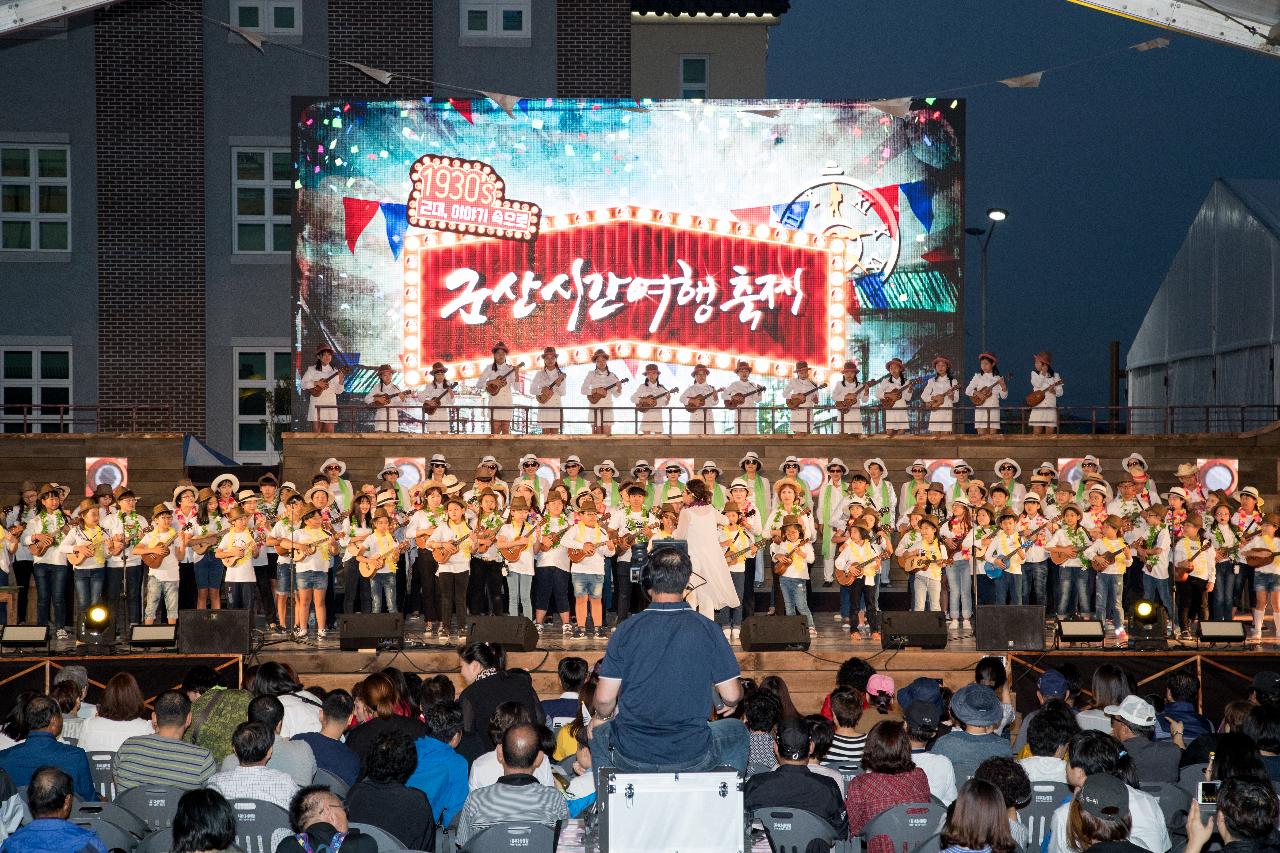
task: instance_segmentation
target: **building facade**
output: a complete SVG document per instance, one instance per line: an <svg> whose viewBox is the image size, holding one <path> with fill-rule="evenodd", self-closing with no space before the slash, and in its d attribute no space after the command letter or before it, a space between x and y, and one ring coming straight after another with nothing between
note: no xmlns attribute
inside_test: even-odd
<svg viewBox="0 0 1280 853"><path fill-rule="evenodd" d="M293 160L290 125L299 100L473 97L476 89L526 97L763 97L765 17L774 23L786 4L650 3L604 0L128 0L0 37L0 290L7 296L0 324L0 426L5 432L173 428L197 435L241 463L275 462L272 434L288 427L293 315L291 300ZM733 39L733 65L713 50L715 38ZM353 62L395 74L386 85L353 66ZM686 60L703 57L704 89L687 85L700 69ZM710 23L721 5L739 17ZM743 70L745 52L757 67Z"/></svg>

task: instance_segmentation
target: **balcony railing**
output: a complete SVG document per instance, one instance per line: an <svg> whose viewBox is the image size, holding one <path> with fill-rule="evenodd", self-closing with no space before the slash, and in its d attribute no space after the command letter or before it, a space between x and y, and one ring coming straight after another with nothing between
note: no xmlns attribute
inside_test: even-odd
<svg viewBox="0 0 1280 853"><path fill-rule="evenodd" d="M97 404L93 405L8 404L0 406L0 433L91 433L146 432L173 431L174 421L172 405Z"/></svg>

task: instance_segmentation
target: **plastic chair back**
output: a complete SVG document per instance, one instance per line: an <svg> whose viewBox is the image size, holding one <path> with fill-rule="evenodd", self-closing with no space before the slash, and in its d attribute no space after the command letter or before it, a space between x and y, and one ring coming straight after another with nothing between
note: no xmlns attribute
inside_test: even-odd
<svg viewBox="0 0 1280 853"><path fill-rule="evenodd" d="M1039 849L1043 840L1050 832L1053 814L1062 803L1071 797L1070 787L1064 783L1048 782L1034 782L1032 786L1032 795L1029 803L1017 811L1018 821L1027 828L1029 845L1035 849Z"/></svg>
<svg viewBox="0 0 1280 853"><path fill-rule="evenodd" d="M766 807L754 810L752 818L761 822L773 853L805 853L810 842L817 839L830 846L836 838L836 832L827 821L808 811L783 807Z"/></svg>
<svg viewBox="0 0 1280 853"><path fill-rule="evenodd" d="M275 804L259 800L245 799L235 799L230 802L236 819L237 846L245 853L273 853L279 840L286 835L291 834L287 812Z"/></svg>
<svg viewBox="0 0 1280 853"><path fill-rule="evenodd" d="M113 803L143 821L151 833L170 828L181 796L185 793L183 789L174 786L156 785L140 785L119 792Z"/></svg>
<svg viewBox="0 0 1280 853"><path fill-rule="evenodd" d="M394 850L405 849L405 845L384 829L366 823L349 823L350 830L357 830L362 834L373 838L377 844L379 853L389 853Z"/></svg>
<svg viewBox="0 0 1280 853"><path fill-rule="evenodd" d="M96 834L108 851L108 853L115 853L120 850L126 853L133 853L140 843L140 839L131 833L103 819L97 818L78 818L73 815L71 822Z"/></svg>
<svg viewBox="0 0 1280 853"><path fill-rule="evenodd" d="M946 810L932 803L907 803L891 807L872 818L862 830L861 836L868 845L874 839L881 836L887 836L893 844L895 849L912 850L939 831L946 817Z"/></svg>
<svg viewBox="0 0 1280 853"><path fill-rule="evenodd" d="M313 775L312 784L328 786L329 790L341 799L345 800L350 787L347 782L330 771L318 768Z"/></svg>
<svg viewBox="0 0 1280 853"><path fill-rule="evenodd" d="M140 839L149 834L150 830L140 818L112 802L101 802L97 803L84 803L74 806L69 819L73 822L79 819L94 820L104 820L126 831Z"/></svg>
<svg viewBox="0 0 1280 853"><path fill-rule="evenodd" d="M115 794L114 769L115 753L107 752L96 752L88 754L92 780L100 798L105 801L113 801Z"/></svg>
<svg viewBox="0 0 1280 853"><path fill-rule="evenodd" d="M534 822L504 822L489 827L472 838L462 849L463 853L510 853L517 850L523 853L555 853L556 835L554 830L542 824Z"/></svg>

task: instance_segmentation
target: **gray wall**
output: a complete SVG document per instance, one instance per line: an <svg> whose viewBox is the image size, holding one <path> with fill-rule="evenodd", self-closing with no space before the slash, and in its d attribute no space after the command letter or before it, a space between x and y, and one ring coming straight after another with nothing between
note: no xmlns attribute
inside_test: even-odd
<svg viewBox="0 0 1280 853"><path fill-rule="evenodd" d="M0 314L0 345L34 344L39 340L73 347L72 403L89 404L97 402L97 287L94 42L91 14L72 17L66 32L40 39L0 38L0 142L70 144L71 252L0 252L0 289L5 309Z"/></svg>
<svg viewBox="0 0 1280 853"><path fill-rule="evenodd" d="M498 39L482 46L460 46L459 0L435 0L433 7L434 62L437 94L441 96L479 97L449 88L443 84L460 83L483 90L529 97L553 97L556 92L556 0L532 0L529 46L506 46Z"/></svg>

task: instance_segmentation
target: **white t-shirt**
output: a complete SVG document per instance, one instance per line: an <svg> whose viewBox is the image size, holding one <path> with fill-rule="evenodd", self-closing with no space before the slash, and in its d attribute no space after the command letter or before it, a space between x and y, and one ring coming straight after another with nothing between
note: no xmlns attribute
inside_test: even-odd
<svg viewBox="0 0 1280 853"><path fill-rule="evenodd" d="M375 532L364 539L361 548L361 555L368 559L381 555L387 556L376 574L392 574L397 568L396 539L390 532L382 534Z"/></svg>
<svg viewBox="0 0 1280 853"><path fill-rule="evenodd" d="M957 789L954 768L951 759L946 756L922 750L912 750L912 759L916 766L925 771L931 794L945 804L949 805L957 798Z"/></svg>
<svg viewBox="0 0 1280 853"><path fill-rule="evenodd" d="M1164 853L1172 848L1172 844L1158 800L1146 792L1129 788L1129 805L1132 818L1132 827L1128 841L1153 853ZM1066 802L1053 813L1051 824L1051 836L1046 853L1079 853L1068 847L1066 825L1070 803Z"/></svg>
<svg viewBox="0 0 1280 853"><path fill-rule="evenodd" d="M133 549L129 541L131 537L140 537L150 526L144 516L135 511L130 515L127 526L123 513L118 512L110 515L103 521L102 526L108 537L122 536L124 541L124 547L119 555L108 557L108 565L115 567L126 566L138 566L141 562L141 558L133 554Z"/></svg>
<svg viewBox="0 0 1280 853"><path fill-rule="evenodd" d="M100 752L116 752L124 741L130 737L153 734L154 730L150 721L141 719L122 721L110 720L97 715L84 721L80 734L78 746L87 753Z"/></svg>
<svg viewBox="0 0 1280 853"><path fill-rule="evenodd" d="M534 551L536 547L536 541L531 541L529 545L523 548L516 560L506 560L506 564L510 572L517 574L529 576L534 575ZM523 524L518 527L510 523L504 524L498 532L498 540L508 542L524 537L528 537L532 540L536 540L534 525L527 517Z"/></svg>
<svg viewBox="0 0 1280 853"><path fill-rule="evenodd" d="M227 567L225 580L229 583L241 583L252 582L256 581L253 565L253 557L254 535L251 530L247 529L241 531L230 530L222 538L217 546L217 550L229 550L239 547L245 549L243 554L232 566Z"/></svg>
<svg viewBox="0 0 1280 853"><path fill-rule="evenodd" d="M594 554L572 565L571 571L580 574L604 575L604 557L613 555L613 548L607 531L601 526L589 527L579 522L562 538L561 545L566 549L581 549L587 542L595 543L597 547Z"/></svg>
<svg viewBox="0 0 1280 853"><path fill-rule="evenodd" d="M470 571L471 543L469 537L472 528L464 521L452 522L447 521L437 527L428 540L429 542L448 543L459 539L463 540L458 544L459 550L455 553L444 563L439 565L438 572L451 573L461 573Z"/></svg>
<svg viewBox="0 0 1280 853"><path fill-rule="evenodd" d="M170 552L162 561L159 567L148 570L150 576L160 581L175 582L179 581L179 572L178 557L180 550L177 541L178 537L175 531L171 529L163 533L153 528L144 535L140 545L148 548L163 544L170 548Z"/></svg>
<svg viewBox="0 0 1280 853"><path fill-rule="evenodd" d="M471 767L469 777L469 789L474 791L497 783L500 777L505 776L505 771L498 762L495 750L480 756L474 761ZM543 754L543 759L535 769L533 775L538 782L547 787L553 787L554 782L549 759Z"/></svg>
<svg viewBox="0 0 1280 853"><path fill-rule="evenodd" d="M329 540L328 534L322 528L304 528L293 533L292 540L295 545L318 543L314 552L307 556L298 560L296 564L296 572L328 572L332 561L333 552Z"/></svg>

